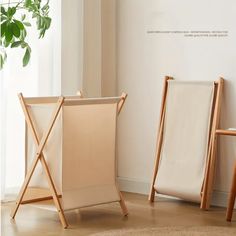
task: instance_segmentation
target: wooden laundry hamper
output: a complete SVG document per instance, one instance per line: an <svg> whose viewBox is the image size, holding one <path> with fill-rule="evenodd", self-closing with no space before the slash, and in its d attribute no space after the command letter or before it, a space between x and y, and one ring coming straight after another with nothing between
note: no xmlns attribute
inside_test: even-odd
<svg viewBox="0 0 236 236"><path fill-rule="evenodd" d="M61 222L65 229L68 225L63 211L112 202L119 202L124 215L128 214L125 204L116 182L116 136L117 116L120 112L127 96L126 93L119 97L103 98L82 98L78 96L70 97L54 97L24 98L22 94L18 94L24 112L26 123L26 174L24 182L11 215L14 218L20 204L34 203L43 203L44 200L53 199L55 205L54 210L58 211ZM42 165L37 165L40 161Z"/></svg>
<svg viewBox="0 0 236 236"><path fill-rule="evenodd" d="M217 81L176 81L171 77L166 76L164 83L163 94L160 115L159 128L157 138L157 145L154 170L149 197L149 201L153 202L156 193L177 197L188 201L199 202L202 209L209 209L212 193L216 159L216 136L215 132L218 127L222 94L223 82L222 77Z"/></svg>

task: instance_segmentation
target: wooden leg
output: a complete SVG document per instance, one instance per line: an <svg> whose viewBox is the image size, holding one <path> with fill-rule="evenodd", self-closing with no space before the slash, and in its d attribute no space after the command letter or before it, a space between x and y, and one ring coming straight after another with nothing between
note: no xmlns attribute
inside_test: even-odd
<svg viewBox="0 0 236 236"><path fill-rule="evenodd" d="M43 155L42 155L40 160L42 164L42 166L45 172L48 182L50 190L51 193L56 207L59 215L60 220L62 224L63 228L67 228L68 226L68 224L65 217L64 212L61 205L58 195L49 170L45 159L44 159Z"/></svg>
<svg viewBox="0 0 236 236"><path fill-rule="evenodd" d="M128 95L126 93L122 93L120 102L118 104L118 115L119 115L125 102Z"/></svg>
<svg viewBox="0 0 236 236"><path fill-rule="evenodd" d="M59 113L64 100L64 98L63 97L58 100L57 106L50 122L48 128L45 132L41 140L39 141L37 134L26 105L22 94L19 94L20 101L25 115L26 121L31 131L37 150L35 158L32 165L31 166L30 170L28 172L23 185L17 199L16 204L11 214L12 218L14 218L19 207L22 201L30 180L37 164L39 159L41 161L43 169L45 172L48 182L50 190L51 193L55 204L58 211L59 217L64 228L67 228L68 226L67 222L65 218L63 209L62 209L61 205L55 186L46 162L43 155L43 150L46 143Z"/></svg>
<svg viewBox="0 0 236 236"><path fill-rule="evenodd" d="M212 150L212 135L211 135L209 144L209 148L208 153L206 167L204 181L202 190L201 195L201 201L200 208L203 210L208 210L206 209L207 201L206 203L207 195L207 189L208 183L210 172L210 166L211 160L212 154L211 156Z"/></svg>
<svg viewBox="0 0 236 236"><path fill-rule="evenodd" d="M166 76L164 82L163 90L162 94L162 98L160 114L160 120L158 134L157 139L157 143L155 159L154 171L152 179L150 191L148 199L150 202L154 202L155 195L155 191L154 186L156 178L159 165L160 156L161 152L162 143L163 135L164 122L165 106L167 92L168 84L168 80L172 80L173 78Z"/></svg>
<svg viewBox="0 0 236 236"><path fill-rule="evenodd" d="M208 160L209 160L207 169L207 173L205 173L205 178L203 192L202 200L201 204L201 208L207 210L210 208L211 199L212 195L214 178L216 166L216 156L217 140L216 129L218 128L220 115L221 105L222 96L223 82L224 81L221 77L217 83L216 92L215 106L212 124L211 136L211 140L209 146L212 149L209 152Z"/></svg>
<svg viewBox="0 0 236 236"><path fill-rule="evenodd" d="M76 94L78 95L76 96L79 96L81 98L85 97L83 96L83 92L79 90Z"/></svg>
<svg viewBox="0 0 236 236"><path fill-rule="evenodd" d="M155 194L155 190L153 186L152 185L150 192L148 200L151 202L154 202Z"/></svg>
<svg viewBox="0 0 236 236"><path fill-rule="evenodd" d="M234 207L236 195L236 164L235 164L233 177L232 182L230 194L230 197L229 198L227 211L226 218L227 221L231 221Z"/></svg>
<svg viewBox="0 0 236 236"><path fill-rule="evenodd" d="M27 188L34 171L39 159L39 157L38 158L37 156L32 164L30 169L27 174L23 184L21 188L20 192L15 203L15 205L12 210L11 215L12 219L13 217L13 220L16 214L20 204L21 204L22 201Z"/></svg>
<svg viewBox="0 0 236 236"><path fill-rule="evenodd" d="M120 202L120 206L122 210L124 216L127 216L128 214L128 210L125 203L124 199L120 191L120 200L119 204Z"/></svg>
<svg viewBox="0 0 236 236"><path fill-rule="evenodd" d="M157 149L156 153L156 157L154 171L153 177L151 185L151 187L148 200L151 202L154 202L155 194L156 191L155 191L154 187L157 175L157 173L159 166L160 158L161 154L161 150L163 138L164 121L164 114L165 113L163 113L160 126L160 130L158 136ZM162 111L164 112L164 110Z"/></svg>
<svg viewBox="0 0 236 236"><path fill-rule="evenodd" d="M209 210L212 196L213 189L214 179L216 168L216 152L217 136L213 135L213 139L211 155L211 159L209 175L208 183L206 193L207 191L205 206L205 210Z"/></svg>

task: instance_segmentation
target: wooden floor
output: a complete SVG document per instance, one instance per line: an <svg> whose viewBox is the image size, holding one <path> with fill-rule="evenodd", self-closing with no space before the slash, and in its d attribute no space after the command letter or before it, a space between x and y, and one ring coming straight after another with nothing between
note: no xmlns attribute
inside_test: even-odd
<svg viewBox="0 0 236 236"><path fill-rule="evenodd" d="M155 204L150 205L147 200L147 196L128 193L123 193L129 210L129 217L122 217L121 211L118 203L104 205L82 209L79 211L66 212L66 217L70 226L65 230L62 229L58 216L55 212L48 211L40 209L27 205L20 206L19 210L14 221L10 219L10 211L13 204L6 204L2 205L1 212L2 219L1 220L2 227L1 225L2 236L48 236L61 235L65 236L80 235L89 235L98 232L103 232L112 229L119 229L145 227L170 226L223 226L236 227L236 211L233 217L233 221L229 223L225 221L225 217L226 209L214 207L209 211L204 211L200 210L198 205L184 202L161 198L156 199Z"/></svg>

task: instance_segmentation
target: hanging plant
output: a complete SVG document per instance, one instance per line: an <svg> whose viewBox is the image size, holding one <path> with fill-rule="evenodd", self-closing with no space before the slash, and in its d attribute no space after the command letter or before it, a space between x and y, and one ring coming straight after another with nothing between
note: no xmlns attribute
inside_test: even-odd
<svg viewBox="0 0 236 236"><path fill-rule="evenodd" d="M0 55L0 69L2 69L7 58L6 48L15 48L20 47L25 50L22 62L24 67L29 63L31 54L31 48L27 40L27 28L32 26L31 25L30 21L35 20L39 34L39 38L44 38L45 32L49 29L51 22L51 18L48 16L49 12L49 0L45 1L41 0L23 0L19 1L15 1L13 2L9 1L6 3L0 3L1 9L0 21L1 23L1 31L0 48L1 46Z"/></svg>

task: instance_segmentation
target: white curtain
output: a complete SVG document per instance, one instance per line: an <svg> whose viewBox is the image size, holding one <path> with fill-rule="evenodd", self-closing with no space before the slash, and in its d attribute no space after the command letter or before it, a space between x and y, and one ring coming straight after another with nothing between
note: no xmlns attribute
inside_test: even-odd
<svg viewBox="0 0 236 236"><path fill-rule="evenodd" d="M115 57L114 53L115 41L115 34L114 30L115 22L115 0L50 0L50 15L52 19L52 24L49 31L45 33L45 38L38 40L38 34L33 26L29 34L29 41L32 48L32 57L30 63L27 67L22 68L21 62L23 53L20 49L9 50L8 55L8 59L1 74L0 84L1 128L0 152L1 158L1 199L13 199L23 181L24 177L24 117L17 97L17 93L22 92L24 96L42 96L75 94L79 90L83 89L86 95L95 96L111 96L115 95L116 88L115 73ZM94 48L99 47L100 52ZM100 78L105 78L104 83ZM101 64L101 60L106 62ZM104 26L102 31L102 22Z"/></svg>
<svg viewBox="0 0 236 236"><path fill-rule="evenodd" d="M87 96L112 96L116 95L116 25L116 0L85 0L84 3L84 28L83 57L83 90Z"/></svg>
<svg viewBox="0 0 236 236"><path fill-rule="evenodd" d="M0 73L0 93L1 121L0 125L1 133L0 147L1 161L1 200L10 200L14 198L20 187L24 178L24 117L18 100L17 93L22 92L24 96L40 96L59 95L61 90L60 86L61 54L60 56L61 32L61 1L57 0L50 0L50 16L52 19L52 24L49 30L43 39L38 39L38 34L35 25L29 28L28 41L32 49L31 58L30 62L27 67L22 67L22 58L24 52L20 49L11 49L7 51L8 57L7 61L3 69Z"/></svg>

